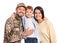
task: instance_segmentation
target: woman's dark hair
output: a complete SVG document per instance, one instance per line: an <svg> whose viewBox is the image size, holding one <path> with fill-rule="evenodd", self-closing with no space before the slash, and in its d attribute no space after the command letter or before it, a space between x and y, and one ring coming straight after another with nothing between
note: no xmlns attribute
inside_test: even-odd
<svg viewBox="0 0 60 43"><path fill-rule="evenodd" d="M42 7L38 6L34 8L34 19L35 17L35 11L36 9L40 10L40 11L42 15L42 19L44 19L44 11Z"/></svg>

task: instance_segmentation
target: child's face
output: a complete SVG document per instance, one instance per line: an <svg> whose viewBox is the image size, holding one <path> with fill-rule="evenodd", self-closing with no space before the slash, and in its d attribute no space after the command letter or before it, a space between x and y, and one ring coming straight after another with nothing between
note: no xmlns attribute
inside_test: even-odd
<svg viewBox="0 0 60 43"><path fill-rule="evenodd" d="M27 18L31 18L32 17L33 11L31 9L27 9L26 12L26 16Z"/></svg>

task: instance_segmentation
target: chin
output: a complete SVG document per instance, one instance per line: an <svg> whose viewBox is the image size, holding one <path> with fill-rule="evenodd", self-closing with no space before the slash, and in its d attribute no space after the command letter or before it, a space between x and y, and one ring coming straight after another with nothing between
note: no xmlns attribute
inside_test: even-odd
<svg viewBox="0 0 60 43"><path fill-rule="evenodd" d="M41 20L41 18L37 18L37 20Z"/></svg>
<svg viewBox="0 0 60 43"><path fill-rule="evenodd" d="M20 15L21 18L23 15Z"/></svg>
<svg viewBox="0 0 60 43"><path fill-rule="evenodd" d="M18 15L21 16L23 16L23 14Z"/></svg>
<svg viewBox="0 0 60 43"><path fill-rule="evenodd" d="M37 18L35 19L39 19L41 18Z"/></svg>

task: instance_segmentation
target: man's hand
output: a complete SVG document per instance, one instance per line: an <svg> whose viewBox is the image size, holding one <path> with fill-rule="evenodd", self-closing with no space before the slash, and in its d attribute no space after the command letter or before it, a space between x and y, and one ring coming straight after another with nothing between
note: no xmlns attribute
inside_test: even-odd
<svg viewBox="0 0 60 43"><path fill-rule="evenodd" d="M34 30L32 29L27 29L24 33L24 35L28 36L32 34L33 34Z"/></svg>
<svg viewBox="0 0 60 43"><path fill-rule="evenodd" d="M45 21L49 19L45 17L44 18Z"/></svg>

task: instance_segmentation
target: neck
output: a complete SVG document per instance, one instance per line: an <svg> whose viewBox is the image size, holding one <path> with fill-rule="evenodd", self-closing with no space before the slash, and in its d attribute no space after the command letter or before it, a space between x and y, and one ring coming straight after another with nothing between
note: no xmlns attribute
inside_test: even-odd
<svg viewBox="0 0 60 43"><path fill-rule="evenodd" d="M42 19L38 20L38 23L40 23L44 20Z"/></svg>

